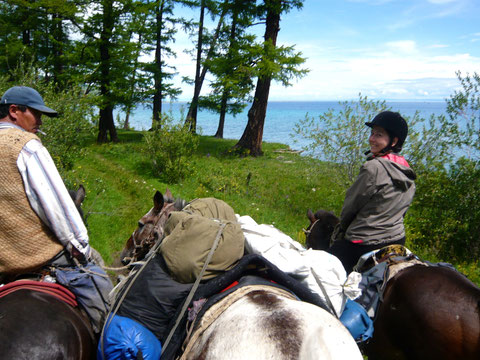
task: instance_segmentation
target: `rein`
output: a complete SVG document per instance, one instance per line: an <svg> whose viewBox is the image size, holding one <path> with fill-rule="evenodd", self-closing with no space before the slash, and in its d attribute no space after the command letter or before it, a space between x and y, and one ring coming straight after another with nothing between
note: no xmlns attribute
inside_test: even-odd
<svg viewBox="0 0 480 360"><path fill-rule="evenodd" d="M319 220L320 219L316 219L307 229L302 229L302 230L304 233L307 239L310 235L312 231L312 230Z"/></svg>
<svg viewBox="0 0 480 360"><path fill-rule="evenodd" d="M184 206L185 201L182 199L180 203L178 200L174 202L168 203L161 209L159 214L156 220L151 229L147 235L144 240L139 242L136 237L136 230L132 233L131 237L133 244L133 251L132 256L123 258L129 262L125 265L120 267L112 267L102 266L103 270L117 271L121 271L129 269L133 265L140 263L138 260L138 253L145 248L150 245L155 245L157 241L163 237L164 233L163 227L164 223L162 225L160 221L164 220L166 214L168 215L172 211L171 209L172 207L176 208L183 205Z"/></svg>
<svg viewBox="0 0 480 360"><path fill-rule="evenodd" d="M100 337L100 348L103 356L105 359L104 348L104 334L106 329L110 324L114 316L115 316L128 293L138 277L146 267L146 266L152 259L156 257L163 239L164 232L162 227L166 221L162 224L160 223L164 218L167 212L173 206L173 210L184 207L186 202L178 199L174 202L168 203L161 209L157 218L148 235L145 240L139 243L138 242L135 237L136 231L133 232L131 237L134 245L134 251L132 256L131 256L129 264L117 269L124 269L129 267L129 266L137 263L142 265L133 275L132 280L129 282L120 298L115 301L115 306L110 311L104 324ZM145 243L149 244L149 240L153 238L153 241L152 246L153 245L149 251L151 255L147 257L146 261L138 262L137 256L139 251L145 247ZM170 340L168 338L166 343L162 348L162 352ZM219 239L216 239L214 244L218 244ZM212 256L207 256L209 262ZM156 241L155 239L155 234L158 234ZM154 235L152 237L152 231Z"/></svg>

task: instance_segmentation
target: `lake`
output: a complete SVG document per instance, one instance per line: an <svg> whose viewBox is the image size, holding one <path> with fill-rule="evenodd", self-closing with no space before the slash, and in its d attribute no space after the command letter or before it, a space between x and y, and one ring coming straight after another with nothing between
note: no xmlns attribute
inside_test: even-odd
<svg viewBox="0 0 480 360"><path fill-rule="evenodd" d="M338 102L328 101L313 101L311 102L269 102L264 127L263 141L284 143L295 149L299 149L307 144L305 139L296 139L298 143L294 143L291 136L295 124L304 119L307 113L310 117L317 117L330 109L338 112L342 107ZM418 109L422 118L428 119L431 114L441 115L446 113L446 101L436 101L422 102L387 102L387 106L391 107L393 111L397 111L404 116L413 116ZM250 105L245 108L243 112L235 117L231 115L226 116L224 131L224 138L231 139L239 139L243 133L248 120L247 115ZM219 115L205 110L200 110L197 117L198 133L205 135L214 135L217 129ZM130 126L137 130L148 130L151 126L152 110L145 106L140 106L130 115ZM174 119L179 121L184 118L188 110L188 103L184 102L163 103L163 111L169 113ZM125 115L116 111L115 116L124 119Z"/></svg>

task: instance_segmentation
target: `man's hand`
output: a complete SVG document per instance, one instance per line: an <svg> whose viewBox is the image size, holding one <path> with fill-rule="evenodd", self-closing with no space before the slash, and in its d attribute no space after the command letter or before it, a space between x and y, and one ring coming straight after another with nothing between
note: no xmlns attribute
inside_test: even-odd
<svg viewBox="0 0 480 360"><path fill-rule="evenodd" d="M86 264L88 261L88 260L83 253L82 253L77 249L74 247L72 247L71 253L72 257L76 259L82 264Z"/></svg>

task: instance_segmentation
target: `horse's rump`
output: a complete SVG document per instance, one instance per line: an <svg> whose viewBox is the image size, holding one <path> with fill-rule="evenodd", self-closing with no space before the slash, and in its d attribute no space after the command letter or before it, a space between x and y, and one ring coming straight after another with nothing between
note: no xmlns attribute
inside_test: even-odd
<svg viewBox="0 0 480 360"><path fill-rule="evenodd" d="M480 290L464 276L456 271L446 267L414 265L398 273L393 279L388 282L383 296L384 300L378 311L373 340L368 346L369 356L373 359L382 359L386 353L390 354L397 353L397 359L480 359Z"/></svg>
<svg viewBox="0 0 480 360"><path fill-rule="evenodd" d="M87 318L77 309L51 294L28 289L20 289L0 298L0 331L1 357L6 359L25 360L45 360L49 359L88 360L94 358L96 346L94 336Z"/></svg>
<svg viewBox="0 0 480 360"><path fill-rule="evenodd" d="M362 359L359 350L347 329L328 312L314 305L300 301L290 293L282 289L263 285L250 285L236 290L208 309L196 325L185 346L185 351L180 359L185 360L201 358L215 359L244 359L248 358L301 359Z"/></svg>
<svg viewBox="0 0 480 360"><path fill-rule="evenodd" d="M268 307L267 300L273 307L275 295L294 300L298 299L291 293L280 288L262 285L247 285L241 287L230 293L208 308L195 323L193 330L185 340L185 347L181 359L186 359L193 346L198 339L209 327L215 321L231 306L236 302L245 297L253 299L262 295L266 301L262 304L266 307Z"/></svg>

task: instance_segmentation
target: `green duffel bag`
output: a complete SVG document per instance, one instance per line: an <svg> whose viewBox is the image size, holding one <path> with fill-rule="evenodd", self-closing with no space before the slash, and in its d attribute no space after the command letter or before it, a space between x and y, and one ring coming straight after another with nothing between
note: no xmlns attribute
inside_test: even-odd
<svg viewBox="0 0 480 360"><path fill-rule="evenodd" d="M165 236L168 236L182 219L189 215L200 215L207 218L236 222L236 218L235 213L232 207L222 200L211 198L202 198L196 199L187 204L182 211L177 211L171 212L164 228L164 232Z"/></svg>
<svg viewBox="0 0 480 360"><path fill-rule="evenodd" d="M197 214L209 218L232 221L236 221L235 213L232 207L222 200L211 198L201 198L193 200L188 204L184 208L182 211L192 214Z"/></svg>
<svg viewBox="0 0 480 360"><path fill-rule="evenodd" d="M160 251L166 263L171 276L177 281L183 283L193 283L199 274L210 250L221 228L221 223L225 224L219 239L218 245L204 274L202 280L210 279L230 269L244 254L244 237L240 225L236 222L212 219L195 214L177 214L172 213L169 226L169 234L164 239L160 247Z"/></svg>

